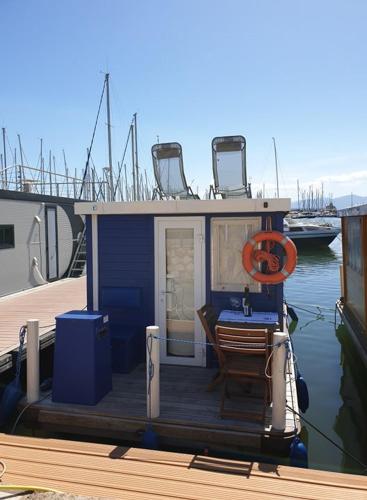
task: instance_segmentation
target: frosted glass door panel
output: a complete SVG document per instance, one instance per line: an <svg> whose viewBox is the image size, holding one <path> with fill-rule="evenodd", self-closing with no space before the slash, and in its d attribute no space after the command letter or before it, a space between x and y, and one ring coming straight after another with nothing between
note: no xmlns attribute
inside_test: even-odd
<svg viewBox="0 0 367 500"><path fill-rule="evenodd" d="M194 356L194 345L173 341L176 339L180 340L193 341L195 336L194 307L194 230L190 228L170 228L166 230L166 302L167 336L167 355L190 356Z"/></svg>

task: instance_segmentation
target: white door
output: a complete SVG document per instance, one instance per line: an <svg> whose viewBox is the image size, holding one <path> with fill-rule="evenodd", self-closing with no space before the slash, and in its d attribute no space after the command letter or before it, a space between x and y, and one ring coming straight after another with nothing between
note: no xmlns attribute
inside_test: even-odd
<svg viewBox="0 0 367 500"><path fill-rule="evenodd" d="M201 324L196 312L205 302L205 219L201 217L168 218L159 217L155 219L155 322L160 327L161 347L161 363L188 365L205 366L206 362L205 336L202 331Z"/></svg>
<svg viewBox="0 0 367 500"><path fill-rule="evenodd" d="M57 254L57 238L56 211L56 207L46 207L47 233L47 279L50 280L54 279L58 277Z"/></svg>

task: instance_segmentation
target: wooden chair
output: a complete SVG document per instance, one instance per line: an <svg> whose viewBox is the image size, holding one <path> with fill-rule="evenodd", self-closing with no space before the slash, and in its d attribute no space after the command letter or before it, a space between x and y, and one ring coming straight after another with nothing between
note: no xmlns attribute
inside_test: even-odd
<svg viewBox="0 0 367 500"><path fill-rule="evenodd" d="M267 403L271 400L270 389L270 381L265 374L265 369L270 355L271 349L269 346L271 342L271 335L267 329L244 329L216 326L216 343L221 373L221 377L224 382L220 409L221 417L236 418L260 418L264 420ZM225 409L225 399L230 396L228 389L228 380L233 379L240 383L252 381L260 381L264 386L263 410L260 415L252 412L240 411L230 411Z"/></svg>
<svg viewBox="0 0 367 500"><path fill-rule="evenodd" d="M219 360L219 352L217 347L215 329L218 317L212 305L207 304L198 309L197 313L202 325L209 343L212 344L213 348L217 354ZM209 385L207 389L209 391L213 390L215 386L222 382L224 378L221 369L214 377L212 381Z"/></svg>

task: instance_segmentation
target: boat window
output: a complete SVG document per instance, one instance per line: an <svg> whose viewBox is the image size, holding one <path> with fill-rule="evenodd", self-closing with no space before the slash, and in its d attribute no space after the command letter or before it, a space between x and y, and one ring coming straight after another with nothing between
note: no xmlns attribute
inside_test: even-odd
<svg viewBox="0 0 367 500"><path fill-rule="evenodd" d="M349 217L347 224L347 252L346 256L347 264L350 267L359 274L362 274L362 244L361 237L362 219L359 217Z"/></svg>
<svg viewBox="0 0 367 500"><path fill-rule="evenodd" d="M304 228L297 226L289 226L289 231L294 232L301 231L302 233L303 229Z"/></svg>
<svg viewBox="0 0 367 500"><path fill-rule="evenodd" d="M0 249L3 249L14 248L15 244L14 233L14 225L0 225Z"/></svg>
<svg viewBox="0 0 367 500"><path fill-rule="evenodd" d="M237 291L242 292L245 284L249 284L251 292L261 292L261 284L253 280L250 276L244 269L242 263L242 250L244 245L252 235L261 230L261 217L250 217L248 218L213 218L211 222L211 242L212 274L212 290L219 291Z"/></svg>

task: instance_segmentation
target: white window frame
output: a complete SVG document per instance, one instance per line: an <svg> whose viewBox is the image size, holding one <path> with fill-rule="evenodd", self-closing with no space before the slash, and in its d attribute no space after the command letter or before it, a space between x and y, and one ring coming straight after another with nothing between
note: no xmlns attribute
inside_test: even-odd
<svg viewBox="0 0 367 500"><path fill-rule="evenodd" d="M261 293L261 284L257 282L248 274L244 279L243 284L224 284L219 282L219 227L227 224L236 225L242 225L250 223L255 227L250 237L251 236L261 230L262 219L260 215L256 217L217 217L211 219L211 287L212 291L221 292L243 292L245 284L249 284L250 290L253 293ZM238 256L242 261L242 254ZM247 275L246 271L243 272Z"/></svg>

